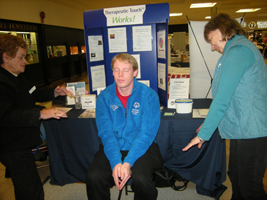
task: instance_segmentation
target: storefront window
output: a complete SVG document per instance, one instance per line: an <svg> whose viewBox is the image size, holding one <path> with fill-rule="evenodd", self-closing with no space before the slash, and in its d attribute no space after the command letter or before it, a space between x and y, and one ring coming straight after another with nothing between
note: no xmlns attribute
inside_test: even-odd
<svg viewBox="0 0 267 200"><path fill-rule="evenodd" d="M47 46L47 52L48 58L52 58L65 56L67 55L66 50L66 46Z"/></svg>
<svg viewBox="0 0 267 200"><path fill-rule="evenodd" d="M81 46L81 53L84 54L86 53L86 47L85 46Z"/></svg>
<svg viewBox="0 0 267 200"><path fill-rule="evenodd" d="M78 50L78 46L71 46L70 49L70 53L71 55L75 55L79 54Z"/></svg>
<svg viewBox="0 0 267 200"><path fill-rule="evenodd" d="M25 32L7 31L0 31L0 34L9 34L17 36L23 38L24 40L27 44L27 53L25 58L28 64L32 64L39 63L38 47L37 40L37 33L33 32Z"/></svg>

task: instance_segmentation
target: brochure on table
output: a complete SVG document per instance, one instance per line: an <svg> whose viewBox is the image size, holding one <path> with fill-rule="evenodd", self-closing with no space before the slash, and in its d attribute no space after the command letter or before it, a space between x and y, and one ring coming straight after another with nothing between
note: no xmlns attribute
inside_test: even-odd
<svg viewBox="0 0 267 200"><path fill-rule="evenodd" d="M92 10L84 12L84 26L86 50L90 94L98 94L101 89L113 84L114 80L111 65L112 58L116 55L122 53L127 53L133 56L137 60L139 67L137 77L137 81L142 82L158 93L161 104L167 106L167 71L168 69L167 60L168 38L169 6L167 2L160 4L139 5Z"/></svg>
<svg viewBox="0 0 267 200"><path fill-rule="evenodd" d="M169 93L168 108L176 108L175 101L177 99L188 99L189 97L189 78L178 78L176 79L170 79L170 89Z"/></svg>
<svg viewBox="0 0 267 200"><path fill-rule="evenodd" d="M82 109L95 109L96 105L96 95L94 94L92 95L85 95L81 96L81 99Z"/></svg>
<svg viewBox="0 0 267 200"><path fill-rule="evenodd" d="M80 96L85 95L86 88L85 86L85 82L70 82L72 83L67 83L66 88L68 91L73 92L71 93L75 96L77 91ZM71 98L67 96L67 105L75 105L75 98Z"/></svg>

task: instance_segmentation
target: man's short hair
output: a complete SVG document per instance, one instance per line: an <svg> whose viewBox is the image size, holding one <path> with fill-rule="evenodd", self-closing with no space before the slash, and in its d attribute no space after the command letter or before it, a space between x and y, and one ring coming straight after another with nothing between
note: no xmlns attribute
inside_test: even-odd
<svg viewBox="0 0 267 200"><path fill-rule="evenodd" d="M120 53L122 54L116 54L118 55L114 56L111 62L111 68L113 71L114 63L118 60L122 62L127 62L131 64L133 68L133 72L134 71L138 69L138 64L135 58L129 54L125 53Z"/></svg>

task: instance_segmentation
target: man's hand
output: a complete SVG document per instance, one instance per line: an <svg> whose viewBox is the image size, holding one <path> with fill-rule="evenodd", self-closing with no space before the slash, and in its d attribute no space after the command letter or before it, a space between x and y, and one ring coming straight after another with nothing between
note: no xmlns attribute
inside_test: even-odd
<svg viewBox="0 0 267 200"><path fill-rule="evenodd" d="M113 171L112 175L114 179L114 181L118 189L121 190L127 182L131 176L131 165L128 163L126 163L122 164L121 163L117 164L113 169Z"/></svg>

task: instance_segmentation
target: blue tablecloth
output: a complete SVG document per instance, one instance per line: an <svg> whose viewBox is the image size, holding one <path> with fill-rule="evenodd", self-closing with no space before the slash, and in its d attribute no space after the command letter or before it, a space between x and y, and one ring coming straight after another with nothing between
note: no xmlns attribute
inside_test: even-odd
<svg viewBox="0 0 267 200"><path fill-rule="evenodd" d="M164 162L164 166L172 170L191 182L197 183L197 193L217 198L225 191L226 187L222 184L226 178L226 160L225 141L220 138L218 131L216 131L210 141L205 143L200 150L195 146L188 151L183 153L182 148L188 144L192 138L196 136L196 129L203 123L204 119L198 118L192 118L192 114L178 114L168 117L162 115L166 112L174 112L174 109L164 109L162 112L161 123L156 140L159 146ZM97 135L97 128L94 118L77 118L85 110L78 110L72 109L68 114L68 119L62 119L58 120L52 119L43 121L46 132L48 146L51 176L50 174L50 184L63 185L78 182L84 182L87 170L101 142ZM194 99L193 108L208 108L211 102L211 99Z"/></svg>

